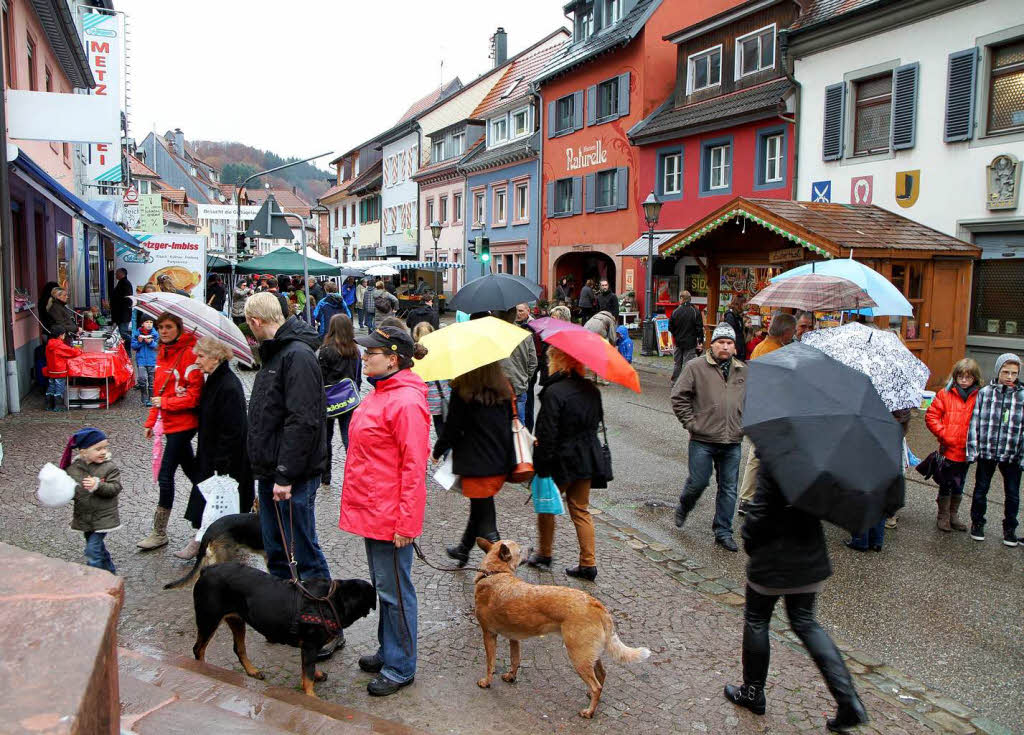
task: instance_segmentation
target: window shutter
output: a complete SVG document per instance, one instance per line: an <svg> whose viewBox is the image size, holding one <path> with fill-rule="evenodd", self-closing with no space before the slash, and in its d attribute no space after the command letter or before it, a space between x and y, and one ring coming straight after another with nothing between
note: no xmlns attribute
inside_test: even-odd
<svg viewBox="0 0 1024 735"><path fill-rule="evenodd" d="M553 101L548 103L547 114L547 123L548 137L550 138L554 136L556 131L556 115L555 110L556 102Z"/></svg>
<svg viewBox="0 0 1024 735"><path fill-rule="evenodd" d="M596 174L587 174L584 178L585 211L589 213L594 212L596 208Z"/></svg>
<svg viewBox="0 0 1024 735"><path fill-rule="evenodd" d="M616 185L617 189L616 196L616 204L618 209L626 209L628 206L628 173L629 169L626 167L619 167L616 171Z"/></svg>
<svg viewBox="0 0 1024 735"><path fill-rule="evenodd" d="M823 160L828 161L841 159L843 154L844 140L845 95L846 87L845 83L827 86L825 90L823 137L822 149Z"/></svg>
<svg viewBox="0 0 1024 735"><path fill-rule="evenodd" d="M577 176L572 178L572 185L573 189L572 194L572 214L577 215L582 213L582 177Z"/></svg>
<svg viewBox="0 0 1024 735"><path fill-rule="evenodd" d="M630 73L627 72L619 75L618 80L618 116L621 117L629 115L630 85Z"/></svg>
<svg viewBox="0 0 1024 735"><path fill-rule="evenodd" d="M574 119L574 130L581 130L583 127L583 90L579 90L573 93Z"/></svg>
<svg viewBox="0 0 1024 735"><path fill-rule="evenodd" d="M554 198L555 182L549 182L546 184L547 190L546 194L547 204L547 216L549 217L553 216L555 212L554 203Z"/></svg>
<svg viewBox="0 0 1024 735"><path fill-rule="evenodd" d="M586 91L586 98L587 110L586 123L588 126L594 124L597 118L597 89L596 85L590 85Z"/></svg>
<svg viewBox="0 0 1024 735"><path fill-rule="evenodd" d="M973 48L951 54L948 58L948 70L944 135L944 142L955 142L968 140L973 137L977 66L978 57L977 48Z"/></svg>
<svg viewBox="0 0 1024 735"><path fill-rule="evenodd" d="M894 71L893 82L892 125L891 141L893 150L908 149L914 147L916 140L916 112L918 92L919 63L910 64L899 67Z"/></svg>

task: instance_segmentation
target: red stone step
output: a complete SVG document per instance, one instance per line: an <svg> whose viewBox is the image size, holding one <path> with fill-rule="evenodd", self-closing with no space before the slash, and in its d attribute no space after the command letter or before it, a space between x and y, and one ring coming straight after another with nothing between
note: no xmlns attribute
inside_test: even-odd
<svg viewBox="0 0 1024 735"><path fill-rule="evenodd" d="M300 735L365 735L370 732L385 735L423 735L421 731L336 704L308 697L300 692L279 687L271 687L241 674L186 657L150 651L143 653L130 649L118 648L120 679L122 732L140 735L196 735L200 733L238 733L242 735L277 735L281 733L296 733Z"/></svg>

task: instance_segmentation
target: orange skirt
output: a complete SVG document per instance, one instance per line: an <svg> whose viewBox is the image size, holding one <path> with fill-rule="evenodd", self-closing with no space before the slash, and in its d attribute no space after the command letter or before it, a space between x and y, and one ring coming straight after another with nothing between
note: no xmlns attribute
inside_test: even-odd
<svg viewBox="0 0 1024 735"><path fill-rule="evenodd" d="M495 476L474 477L462 476L461 478L462 494L468 498L486 498L495 496L506 481L507 475L497 475Z"/></svg>

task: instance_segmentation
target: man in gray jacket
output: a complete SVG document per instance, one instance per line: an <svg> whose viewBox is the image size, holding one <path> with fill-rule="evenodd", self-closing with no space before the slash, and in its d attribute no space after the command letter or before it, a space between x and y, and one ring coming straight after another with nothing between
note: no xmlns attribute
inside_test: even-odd
<svg viewBox="0 0 1024 735"><path fill-rule="evenodd" d="M671 398L674 413L690 435L688 454L688 477L675 512L675 524L680 528L708 485L713 467L716 471L717 493L713 530L716 543L733 552L739 551L732 534L732 521L735 510L739 467L741 458L742 412L745 395L746 365L736 358L736 336L732 327L724 323L718 325L713 333L709 352L702 357L688 361L674 386Z"/></svg>
<svg viewBox="0 0 1024 735"><path fill-rule="evenodd" d="M532 337L521 341L510 356L501 361L502 371L511 383L516 397L518 417L520 421L526 423L526 404L532 378L538 367L537 354ZM516 306L504 312L494 312L495 316L503 319L511 324L515 323L517 311Z"/></svg>

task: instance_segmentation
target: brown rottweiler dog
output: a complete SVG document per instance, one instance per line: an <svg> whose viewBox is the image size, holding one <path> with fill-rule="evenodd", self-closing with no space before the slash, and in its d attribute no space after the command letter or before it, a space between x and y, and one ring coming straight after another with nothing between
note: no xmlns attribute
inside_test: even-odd
<svg viewBox="0 0 1024 735"><path fill-rule="evenodd" d="M617 661L628 663L646 660L650 655L649 648L631 648L624 645L615 632L611 616L602 603L583 591L563 586L533 585L517 578L515 574L522 559L520 545L510 541L491 542L478 537L477 544L486 554L475 582L475 612L483 634L487 663L486 676L476 683L482 688L489 688L493 677L498 634L510 639L511 668L500 678L507 683L515 682L520 663L520 640L556 632L561 636L573 666L590 691L590 706L579 712L581 717L591 718L598 704L605 679L605 672L599 656L606 651Z"/></svg>
<svg viewBox="0 0 1024 735"><path fill-rule="evenodd" d="M331 639L376 607L376 591L369 582L357 579L337 580L331 599L340 620L335 620L329 604L311 601L291 582L236 562L230 562L205 567L193 589L197 636L193 651L196 660L203 661L207 646L223 619L230 627L234 637L234 651L248 676L261 679L263 675L248 658L245 646L246 623L250 625L273 643L287 644L301 649L301 680L304 693L315 698L314 683L325 680L327 676L315 668L317 652ZM318 597L326 596L333 582L325 579L302 581L308 592Z"/></svg>

